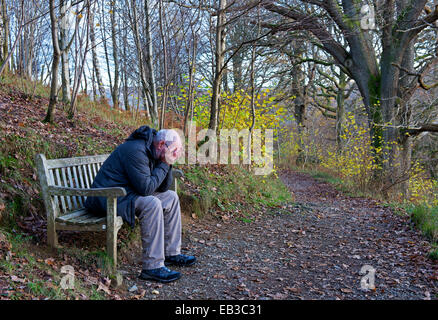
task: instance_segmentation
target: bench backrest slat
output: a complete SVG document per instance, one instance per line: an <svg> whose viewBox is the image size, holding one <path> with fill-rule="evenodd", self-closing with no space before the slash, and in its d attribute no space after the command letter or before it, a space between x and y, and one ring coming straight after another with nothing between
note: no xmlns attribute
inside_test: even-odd
<svg viewBox="0 0 438 320"><path fill-rule="evenodd" d="M71 158L52 159L46 160L46 164L48 169L60 168L81 165L86 165L92 163L102 163L106 160L109 155L110 154L104 154L106 155L87 156Z"/></svg>
<svg viewBox="0 0 438 320"><path fill-rule="evenodd" d="M86 167L84 165L80 165L81 171L81 176L83 176L86 188L90 188L91 185L90 185L88 177L86 171Z"/></svg>
<svg viewBox="0 0 438 320"><path fill-rule="evenodd" d="M93 176L93 178L95 177L97 173L95 164L94 163L90 163L89 165L91 168Z"/></svg>
<svg viewBox="0 0 438 320"><path fill-rule="evenodd" d="M76 166L72 167L72 169L75 183L75 187L78 188L82 188L79 177L80 177L80 173L79 175L78 172L77 166ZM83 203L84 201L83 197L80 196L76 198L79 202L79 207L83 207Z"/></svg>
<svg viewBox="0 0 438 320"><path fill-rule="evenodd" d="M62 182L61 186L68 187L69 187L67 183L68 182L66 176L66 172L65 174L66 168L64 167L59 169L61 169L61 172ZM65 197L66 201L67 206L68 204L68 209L69 211L73 211L73 208L70 195Z"/></svg>
<svg viewBox="0 0 438 320"><path fill-rule="evenodd" d="M48 185L55 185L55 178L54 174L52 170L49 170L48 173L49 173L48 182L47 180ZM57 196L54 197L56 207L59 207L60 198Z"/></svg>
<svg viewBox="0 0 438 320"><path fill-rule="evenodd" d="M69 186L69 187L73 188L77 187L75 182L76 182L72 174L72 168L74 167L67 167L66 169L68 178ZM83 206L80 206L78 197L74 196L72 197L71 198L72 204L74 209L78 209L82 207Z"/></svg>
<svg viewBox="0 0 438 320"><path fill-rule="evenodd" d="M62 186L62 182L60 176L60 168L55 168L57 169L49 169L49 173L51 172L55 172L56 180L55 182L54 180L54 185L61 186ZM60 201L61 211L63 213L67 212L66 201L64 196L59 196Z"/></svg>
<svg viewBox="0 0 438 320"><path fill-rule="evenodd" d="M91 165L89 164L86 165L86 166L89 179L90 183L90 185L91 185L93 181L95 176L93 172L92 171Z"/></svg>
<svg viewBox="0 0 438 320"><path fill-rule="evenodd" d="M49 174L47 181L47 185L53 185L76 188L90 188L93 181L104 161L108 158L109 154L104 155L69 158L45 160L44 164ZM58 211L57 216L61 216L73 211L82 209L84 205L86 198L85 196L56 196L56 210Z"/></svg>

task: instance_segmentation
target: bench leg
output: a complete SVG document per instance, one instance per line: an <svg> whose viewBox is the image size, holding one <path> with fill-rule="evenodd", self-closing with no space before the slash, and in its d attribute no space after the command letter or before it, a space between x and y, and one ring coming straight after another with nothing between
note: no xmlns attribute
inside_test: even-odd
<svg viewBox="0 0 438 320"><path fill-rule="evenodd" d="M108 256L112 259L113 264L112 265L112 269L116 269L117 265L117 236L118 230L116 227L116 218L117 198L109 197L107 200L107 230L106 234L107 238L107 252Z"/></svg>
<svg viewBox="0 0 438 320"><path fill-rule="evenodd" d="M58 246L58 237L56 231L55 223L54 219L50 219L49 217L47 224L47 241L49 246L53 248L57 248Z"/></svg>
<svg viewBox="0 0 438 320"><path fill-rule="evenodd" d="M117 229L116 231L114 224L112 227L108 225L107 234L107 253L110 258L111 258L113 263L112 266L113 270L117 265Z"/></svg>

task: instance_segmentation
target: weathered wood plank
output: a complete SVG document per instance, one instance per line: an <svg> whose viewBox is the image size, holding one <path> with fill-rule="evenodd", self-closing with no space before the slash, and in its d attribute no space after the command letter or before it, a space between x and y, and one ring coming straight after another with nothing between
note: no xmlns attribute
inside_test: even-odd
<svg viewBox="0 0 438 320"><path fill-rule="evenodd" d="M68 224L60 222L56 222L56 229L60 230L81 231L95 231L106 232L107 230L106 218L104 217L100 217L98 222L88 224L84 223L72 224ZM121 217L117 216L115 222L115 229L118 231L121 227L123 225L123 221Z"/></svg>
<svg viewBox="0 0 438 320"><path fill-rule="evenodd" d="M63 182L62 184L63 186L68 188L69 187L67 183L66 173L65 175L66 168L60 168L61 172L61 174ZM68 205L68 210L70 211L74 210L74 207L73 209L72 204L69 196L65 195L66 204Z"/></svg>
<svg viewBox="0 0 438 320"><path fill-rule="evenodd" d="M59 222L64 222L73 218L81 216L88 214L88 211L85 209L80 209L64 215L59 217L57 217L56 221Z"/></svg>
<svg viewBox="0 0 438 320"><path fill-rule="evenodd" d="M103 223L101 222L106 223L106 217L98 217L94 216L86 220L84 220L77 222L76 223L80 225L87 224L94 224Z"/></svg>
<svg viewBox="0 0 438 320"><path fill-rule="evenodd" d="M93 182L97 174L96 168L94 163L92 163L88 165L92 168L93 176Z"/></svg>
<svg viewBox="0 0 438 320"><path fill-rule="evenodd" d="M91 163L94 163L103 162L108 158L109 154L105 154L103 155L87 156L71 158L54 159L46 160L46 165L48 169L60 168L72 166L83 165Z"/></svg>
<svg viewBox="0 0 438 320"><path fill-rule="evenodd" d="M98 231L102 232L102 231L106 232L106 224L104 223L90 224L69 224L56 222L56 229L59 230L80 231ZM105 222L104 218L102 222Z"/></svg>
<svg viewBox="0 0 438 320"><path fill-rule="evenodd" d="M107 241L107 252L113 263L113 267L117 267L117 234L118 230L116 225L117 209L117 197L109 197L107 200L107 231L106 235Z"/></svg>
<svg viewBox="0 0 438 320"><path fill-rule="evenodd" d="M74 167L72 167L73 174L75 183L74 187L77 188L82 188L82 186L78 177L79 177L78 173L77 168L75 165ZM78 208L84 207L83 206L83 200L82 196L78 196L77 199L80 202L78 203L79 207Z"/></svg>
<svg viewBox="0 0 438 320"><path fill-rule="evenodd" d="M85 165L81 165L82 170L84 179L85 179L86 187L89 188L91 187L87 173L86 167Z"/></svg>
<svg viewBox="0 0 438 320"><path fill-rule="evenodd" d="M62 183L59 172L61 170L59 169L54 169L55 171L55 175L57 180L56 183L57 186L62 186ZM67 212L65 198L64 196L60 196L61 203L61 207L62 213L63 213Z"/></svg>
<svg viewBox="0 0 438 320"><path fill-rule="evenodd" d="M71 171L71 167L67 167L66 169L68 180L68 186L72 188L76 188L75 187L72 174ZM72 210L75 210L79 208L78 201L76 197L75 196L71 196L73 197L70 197L72 204Z"/></svg>
<svg viewBox="0 0 438 320"><path fill-rule="evenodd" d="M54 175L53 170L48 170L49 176L49 180L48 178L49 184L50 185L55 185L55 179ZM58 209L59 211L60 200L58 196L54 196L54 199L56 206Z"/></svg>
<svg viewBox="0 0 438 320"><path fill-rule="evenodd" d="M91 169L91 165L89 164L87 164L86 167L89 175L90 183L91 184L92 184L94 180L94 176Z"/></svg>
<svg viewBox="0 0 438 320"><path fill-rule="evenodd" d="M77 168L79 173L80 185L81 188L89 188L86 184L85 175L83 171L82 170L82 166L78 166ZM86 198L87 197L83 196L83 204L85 204Z"/></svg>
<svg viewBox="0 0 438 320"><path fill-rule="evenodd" d="M123 187L100 188L85 189L65 187L49 186L47 191L52 195L76 196L107 196L105 197L112 196L117 197L126 195L126 191Z"/></svg>
<svg viewBox="0 0 438 320"><path fill-rule="evenodd" d="M72 219L65 221L71 224L75 224L83 222L86 223L88 221L93 220L97 217L93 214L89 213L86 214Z"/></svg>
<svg viewBox="0 0 438 320"><path fill-rule="evenodd" d="M56 231L56 224L55 220L59 212L56 206L54 198L50 196L47 189L49 185L53 183L50 178L49 171L46 165L46 157L42 154L36 154L35 161L42 191L42 195L44 202L47 215L47 241L50 247L58 247L58 239Z"/></svg>

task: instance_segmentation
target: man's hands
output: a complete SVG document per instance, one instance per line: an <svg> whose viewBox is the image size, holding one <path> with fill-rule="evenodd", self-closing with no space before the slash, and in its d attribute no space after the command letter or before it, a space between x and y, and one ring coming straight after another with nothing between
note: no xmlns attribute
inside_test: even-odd
<svg viewBox="0 0 438 320"><path fill-rule="evenodd" d="M171 165L175 163L177 159L181 156L181 152L182 148L181 145L175 142L168 146L166 144L163 146L167 147L162 152L161 160L169 165Z"/></svg>
<svg viewBox="0 0 438 320"><path fill-rule="evenodd" d="M168 142L164 139L159 141L154 141L155 155L155 159L158 159L166 164L171 165L175 163L178 158L182 155L182 142L180 136L175 132L172 138L170 134Z"/></svg>

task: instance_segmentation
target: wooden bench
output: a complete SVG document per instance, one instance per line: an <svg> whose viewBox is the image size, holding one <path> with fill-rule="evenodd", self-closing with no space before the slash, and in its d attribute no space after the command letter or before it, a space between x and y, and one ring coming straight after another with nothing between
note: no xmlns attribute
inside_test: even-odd
<svg viewBox="0 0 438 320"><path fill-rule="evenodd" d="M112 259L113 267L117 267L117 234L123 223L122 218L117 215L117 197L126 196L126 190L120 187L102 188L91 188L92 183L101 166L110 154L101 155L47 160L43 154L38 154L35 159L44 202L47 214L47 236L48 244L52 247L58 247L57 230L90 231L106 231L106 243L108 256ZM101 217L94 215L83 207L87 196L102 196L107 198L107 217ZM183 175L181 170L173 169L174 180L171 189L177 192L177 179Z"/></svg>

